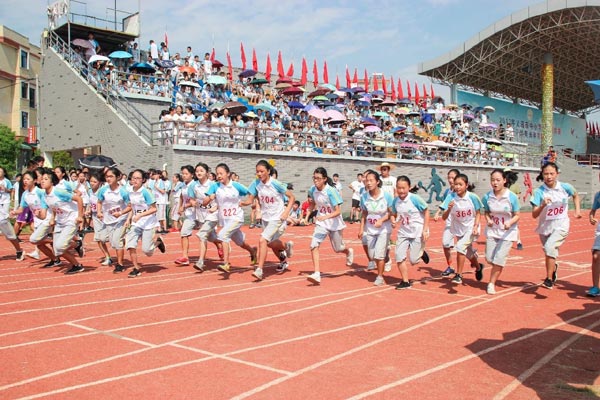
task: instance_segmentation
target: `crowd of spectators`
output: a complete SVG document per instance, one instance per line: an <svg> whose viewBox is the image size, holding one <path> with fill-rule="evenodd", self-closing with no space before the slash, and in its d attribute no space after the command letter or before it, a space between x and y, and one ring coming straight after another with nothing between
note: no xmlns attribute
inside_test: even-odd
<svg viewBox="0 0 600 400"><path fill-rule="evenodd" d="M169 98L173 106L162 112L155 129L156 138L163 144L171 143L229 148L335 154L351 156L371 156L405 158L421 160L447 160L496 165L516 165L515 154L505 154L500 147L504 141L514 141L514 131L510 123L505 127L492 123L493 108L447 104L441 97L414 99L392 99L381 91L368 93L360 87L342 88L326 85L289 94L288 88L298 87L298 83L286 78L272 83L255 75L231 76L222 69L223 65L206 53L201 57L188 46L185 52L172 54L165 43L158 44L151 39L147 52L141 51L136 41L127 45L131 58L98 61L87 65L87 80L100 91L110 90L123 95L129 94ZM90 58L88 50L82 49L81 63ZM94 51L103 53L98 44Z"/></svg>

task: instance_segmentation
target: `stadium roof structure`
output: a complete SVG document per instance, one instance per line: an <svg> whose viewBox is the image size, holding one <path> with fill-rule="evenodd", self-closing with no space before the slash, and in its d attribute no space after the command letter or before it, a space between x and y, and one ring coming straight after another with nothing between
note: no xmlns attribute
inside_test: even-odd
<svg viewBox="0 0 600 400"><path fill-rule="evenodd" d="M443 84L456 84L459 88L509 99L519 99L539 107L542 101L542 88L541 71L545 54L552 54L554 69L554 106L556 110L577 114L590 111L598 107L594 100L594 95L585 81L600 79L600 0L548 0L511 14L490 26L445 55L419 64L419 74L431 77L435 82Z"/></svg>

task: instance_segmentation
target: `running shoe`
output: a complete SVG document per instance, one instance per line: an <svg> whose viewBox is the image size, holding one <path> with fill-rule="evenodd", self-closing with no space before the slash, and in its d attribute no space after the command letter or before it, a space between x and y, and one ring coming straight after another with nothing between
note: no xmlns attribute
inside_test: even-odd
<svg viewBox="0 0 600 400"><path fill-rule="evenodd" d="M77 253L80 258L84 257L85 253L83 243L83 241L78 239L76 247L74 249Z"/></svg>
<svg viewBox="0 0 600 400"><path fill-rule="evenodd" d="M283 261L276 267L276 271L280 273L285 272L283 271L287 270L289 265L287 261Z"/></svg>
<svg viewBox="0 0 600 400"><path fill-rule="evenodd" d="M460 284L464 281L462 281L462 276L459 274L455 274L455 275L452 280L453 283Z"/></svg>
<svg viewBox="0 0 600 400"><path fill-rule="evenodd" d="M250 224L249 227L249 229L254 229L255 228L255 224Z"/></svg>
<svg viewBox="0 0 600 400"><path fill-rule="evenodd" d="M543 281L542 286L548 289L553 289L554 283L551 279L547 278Z"/></svg>
<svg viewBox="0 0 600 400"><path fill-rule="evenodd" d="M225 264L218 265L217 268L218 269L223 272L225 273L229 273L230 271L230 267L229 263L223 263Z"/></svg>
<svg viewBox="0 0 600 400"><path fill-rule="evenodd" d="M367 267L367 271L371 271L376 269L376 264L374 260L370 260Z"/></svg>
<svg viewBox="0 0 600 400"><path fill-rule="evenodd" d="M308 281L313 283L316 284L320 284L321 280L320 272L314 272L314 273L308 276L307 279Z"/></svg>
<svg viewBox="0 0 600 400"><path fill-rule="evenodd" d="M35 259L38 260L40 259L39 251L36 249L33 251L25 254L27 255L27 256Z"/></svg>
<svg viewBox="0 0 600 400"><path fill-rule="evenodd" d="M552 275L552 282L556 282L556 281L558 277L557 271L559 266L557 262L555 262L555 267L554 271Z"/></svg>
<svg viewBox="0 0 600 400"><path fill-rule="evenodd" d="M412 285L410 282L406 281L403 281L396 286L396 290L399 290L408 289L412 287Z"/></svg>
<svg viewBox="0 0 600 400"><path fill-rule="evenodd" d="M252 266L257 264L257 255L258 251L257 247L253 247L250 254L250 265Z"/></svg>
<svg viewBox="0 0 600 400"><path fill-rule="evenodd" d="M520 243L517 243L516 249L519 250L523 250L523 246L522 243L518 242Z"/></svg>
<svg viewBox="0 0 600 400"><path fill-rule="evenodd" d="M52 260L50 261L46 264L41 267L43 268L49 268L53 267L60 266L62 262L61 261L60 259L55 259L57 260Z"/></svg>
<svg viewBox="0 0 600 400"><path fill-rule="evenodd" d="M262 268L256 268L253 272L252 274L256 279L261 280L263 279L263 272Z"/></svg>
<svg viewBox="0 0 600 400"><path fill-rule="evenodd" d="M281 263L287 259L287 254L286 250L283 250L278 253L278 258Z"/></svg>
<svg viewBox="0 0 600 400"><path fill-rule="evenodd" d="M486 292L488 293L486 294L492 295L496 294L495 285L494 283L490 282L491 283L488 283Z"/></svg>
<svg viewBox="0 0 600 400"><path fill-rule="evenodd" d="M450 266L449 266L442 272L441 276L446 277L447 277L455 273L455 270Z"/></svg>
<svg viewBox="0 0 600 400"><path fill-rule="evenodd" d="M477 281L481 281L483 277L483 272L484 266L481 262L479 265L479 269L476 270L475 275Z"/></svg>
<svg viewBox="0 0 600 400"><path fill-rule="evenodd" d="M346 264L347 266L351 266L353 264L354 256L354 252L353 248L349 248L348 251L348 253L346 257Z"/></svg>
<svg viewBox="0 0 600 400"><path fill-rule="evenodd" d="M158 237L156 241L156 246L162 254L166 252L166 248L164 242L161 237Z"/></svg>
<svg viewBox="0 0 600 400"><path fill-rule="evenodd" d="M75 265L64 273L67 274L75 274L81 272L82 272L85 270L83 266L80 263L79 265Z"/></svg>
<svg viewBox="0 0 600 400"><path fill-rule="evenodd" d="M102 263L101 264L101 265L106 266L108 266L112 265L113 262L111 258L110 257L106 257Z"/></svg>
<svg viewBox="0 0 600 400"><path fill-rule="evenodd" d="M286 254L288 258L291 258L293 255L293 250L294 242L292 241L288 241L286 244Z"/></svg>
<svg viewBox="0 0 600 400"><path fill-rule="evenodd" d="M592 287L586 292L587 296L594 297L600 296L600 288L596 287Z"/></svg>
<svg viewBox="0 0 600 400"><path fill-rule="evenodd" d="M374 283L375 286L381 286L385 285L385 281L383 277L384 276L378 275L375 280Z"/></svg>
<svg viewBox="0 0 600 400"><path fill-rule="evenodd" d="M386 272L390 272L392 269L392 262L391 258L388 258L384 265L384 271Z"/></svg>
<svg viewBox="0 0 600 400"><path fill-rule="evenodd" d="M24 254L23 251L17 251L16 254L16 260L19 261L23 261L25 257L24 258Z"/></svg>
<svg viewBox="0 0 600 400"><path fill-rule="evenodd" d="M204 273L204 262L200 260L198 260L193 266L193 268L202 273L203 271Z"/></svg>
<svg viewBox="0 0 600 400"><path fill-rule="evenodd" d="M423 253L421 257L421 258L425 264L429 264L430 260L430 258L427 252L425 251L423 251Z"/></svg>
<svg viewBox="0 0 600 400"><path fill-rule="evenodd" d="M114 266L113 273L120 273L124 271L125 271L125 267L122 265L118 263Z"/></svg>
<svg viewBox="0 0 600 400"><path fill-rule="evenodd" d="M134 278L139 276L143 273L137 268L135 268L128 274L128 278Z"/></svg>
<svg viewBox="0 0 600 400"><path fill-rule="evenodd" d="M178 258L174 261L176 265L177 264L182 266L189 265L189 259L185 257L181 257L179 258Z"/></svg>

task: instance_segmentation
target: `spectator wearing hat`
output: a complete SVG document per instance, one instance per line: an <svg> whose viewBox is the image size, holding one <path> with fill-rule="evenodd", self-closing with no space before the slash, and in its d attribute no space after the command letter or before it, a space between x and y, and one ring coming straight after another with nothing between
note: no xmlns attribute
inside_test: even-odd
<svg viewBox="0 0 600 400"><path fill-rule="evenodd" d="M380 176L382 183L382 190L386 193L388 193L393 199L396 195L396 177L390 175L391 171L395 166L387 162L384 162L377 167L381 175Z"/></svg>

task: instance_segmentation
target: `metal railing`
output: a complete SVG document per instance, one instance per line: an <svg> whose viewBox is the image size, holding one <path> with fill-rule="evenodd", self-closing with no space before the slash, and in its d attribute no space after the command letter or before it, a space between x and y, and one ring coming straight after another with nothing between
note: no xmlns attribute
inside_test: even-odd
<svg viewBox="0 0 600 400"><path fill-rule="evenodd" d="M257 126L239 127L232 124L216 124L178 120L169 120L152 123L152 136L151 143L155 145L171 145L176 144L201 147L223 148L254 151L269 151L381 158L461 163L478 165L538 167L542 156L524 151L486 149L481 151L466 147L441 147L433 145L428 142L417 143L411 140L403 141L392 138L374 138L362 135L340 136L336 133L325 133L314 131L305 132L282 130Z"/></svg>
<svg viewBox="0 0 600 400"><path fill-rule="evenodd" d="M49 31L46 39L48 48L51 48L59 55L87 81L89 87L102 95L107 103L113 107L126 121L135 131L138 135L152 145L152 126L150 121L133 105L129 101L110 85L110 80L108 82L103 82L104 77L93 71L88 65L84 57L76 51L67 43L53 31Z"/></svg>

